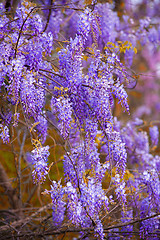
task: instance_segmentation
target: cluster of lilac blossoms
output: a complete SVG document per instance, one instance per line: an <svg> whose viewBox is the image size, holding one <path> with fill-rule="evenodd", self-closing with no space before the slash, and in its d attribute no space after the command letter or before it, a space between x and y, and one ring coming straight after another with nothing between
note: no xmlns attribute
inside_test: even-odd
<svg viewBox="0 0 160 240"><path fill-rule="evenodd" d="M0 136L4 143L8 143L10 140L9 134L9 130L7 126L3 127L2 123L1 125L0 123L0 129L1 127L0 132Z"/></svg>
<svg viewBox="0 0 160 240"><path fill-rule="evenodd" d="M43 183L45 180L48 173L49 168L48 167L48 157L50 153L49 152L49 146L45 146L47 147L37 147L30 153L32 153L31 157L32 159L32 163L34 166L34 170L32 172L33 177L33 181L36 183L38 182Z"/></svg>
<svg viewBox="0 0 160 240"><path fill-rule="evenodd" d="M31 142L35 147L30 156L33 167L32 173L34 183L44 183L50 170L48 160L50 153L48 143L49 134L54 128L60 137L64 153L61 157L63 164L64 173L62 179L51 181L51 189L46 191L52 199L52 215L54 228L61 230L66 224L81 230L81 238L85 239L93 235L95 239L103 240L106 236L110 239L117 239L117 232L122 236L133 236L133 228L129 225L117 227L114 234L115 225L110 232L103 231L105 228L113 226L113 221L117 224L126 223L135 218L140 218L138 233L141 237L145 236L150 239L150 232L157 234L160 223L158 219L140 221L144 218L151 217L159 212L160 191L159 185L160 157L156 152L158 148L159 129L156 124L150 124L144 131L143 126L144 122L140 119L129 120L124 123L119 121L114 117L115 107L118 103L124 111L129 114L129 104L126 86L130 84L130 72L128 67L131 67L136 50L137 42L152 43L155 51L159 39L155 32L157 24L151 29L152 21L148 19L138 19L138 26L135 30L131 31L134 21L126 15L121 19L115 10L114 4L104 3L93 1L88 5L79 1L73 1L69 4L65 1L54 1L52 9L44 8L47 18L37 12L41 8L27 1L23 1L17 10L12 21L6 16L4 6L0 4L0 27L0 94L3 104L0 114L1 121L0 126L0 136L4 144L14 141L13 129L18 132L22 123L28 131ZM70 26L74 26L75 34L69 35L71 31ZM144 42L143 34L147 34L147 40ZM56 140L51 136L55 144Z"/></svg>
<svg viewBox="0 0 160 240"><path fill-rule="evenodd" d="M82 72L82 67L83 53L85 46L93 22L94 14L88 8L80 15L77 34L74 39L71 39L70 44L59 52L60 73L64 78L64 86L68 89L64 98L58 96L58 101L52 102L53 111L57 110L57 114L59 121L59 128L63 130L63 137L65 129L67 135L72 132L71 125L71 113L79 131L80 137L79 143L74 143L69 153L65 154L63 162L64 166L65 177L67 185L65 191L68 197L67 205L66 206L68 217L74 225L84 227L89 227L93 226L95 231L95 236L104 240L103 227L99 214L107 209L109 204L108 199L102 187L102 180L104 177L106 169L106 164L101 164L96 142L96 137L99 132L103 135L103 140L108 147L110 152L108 154L113 156L113 164L119 166L119 174L123 177L126 165L126 156L125 149L120 136L118 136L120 145L114 137L114 133L112 129L108 127L108 122L113 125L113 119L111 109L114 103L113 96L118 97L128 111L127 95L122 84L114 85L113 77L111 71L113 71L110 63L102 61L102 56L98 50L93 51L93 60L85 77ZM124 191L120 191L124 185L120 180L118 184L120 188L116 192L119 199L123 202L124 196ZM53 210L53 218L56 219L58 214ZM116 147L111 148L110 140ZM65 107L61 104L65 102ZM117 61L116 57L113 62ZM70 117L67 116L70 112ZM110 160L109 155L107 160ZM57 87L55 93L57 93ZM98 129L100 126L100 132Z"/></svg>
<svg viewBox="0 0 160 240"><path fill-rule="evenodd" d="M44 110L45 104L45 89L47 85L47 78L40 74L39 69L50 70L50 63L47 62L47 57L51 54L53 39L52 33L42 33L43 29L45 26L40 15L35 12L31 14L31 12L34 6L30 6L27 2L23 2L20 9L18 7L15 17L15 21L10 21L3 13L4 7L1 3L1 40L0 47L1 45L0 72L1 81L0 82L2 101L6 99L6 96L9 103L4 108L3 115L6 115L9 111L13 115L16 109L16 114L20 114L22 110L29 127L33 124L33 121L38 122L45 114ZM43 142L45 142L47 131L47 122L42 120L40 129L38 125L35 129L39 139ZM8 125L13 123L14 119L11 117ZM2 115L3 124L5 124L6 120ZM40 130L46 128L45 132ZM22 31L18 31L20 27Z"/></svg>

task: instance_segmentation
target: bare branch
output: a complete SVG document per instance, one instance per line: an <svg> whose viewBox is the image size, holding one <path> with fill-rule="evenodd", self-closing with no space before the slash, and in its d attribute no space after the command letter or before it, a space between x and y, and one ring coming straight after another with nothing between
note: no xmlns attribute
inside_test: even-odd
<svg viewBox="0 0 160 240"><path fill-rule="evenodd" d="M16 192L14 188L13 188L7 175L6 172L1 163L0 164L0 185L4 188L5 192L8 197L9 201L10 204L13 209L20 209L20 203Z"/></svg>
<svg viewBox="0 0 160 240"><path fill-rule="evenodd" d="M42 207L30 216L25 218L26 219L20 219L22 220L15 221L9 225L5 226L1 226L0 229L0 234L3 234L3 232L7 231L11 228L15 228L19 227L24 224L27 224L29 222L36 216L42 212L48 210L46 209L50 209L52 207L52 203L50 203L47 205Z"/></svg>

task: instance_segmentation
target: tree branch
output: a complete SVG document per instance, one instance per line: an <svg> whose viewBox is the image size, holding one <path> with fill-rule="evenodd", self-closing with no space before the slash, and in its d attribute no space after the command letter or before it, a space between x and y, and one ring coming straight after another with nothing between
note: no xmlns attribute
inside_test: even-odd
<svg viewBox="0 0 160 240"><path fill-rule="evenodd" d="M0 227L0 236L4 234L3 233L7 231L11 228L16 228L26 224L29 222L36 216L40 213L52 207L52 203L50 203L47 205L42 207L37 211L30 216L25 218L26 219L20 219L22 220L15 221L9 225L3 226Z"/></svg>
<svg viewBox="0 0 160 240"><path fill-rule="evenodd" d="M9 202L12 208L15 209L20 209L20 205L19 200L14 188L13 188L7 175L5 170L1 164L0 162L0 185L4 188L5 192L8 197Z"/></svg>

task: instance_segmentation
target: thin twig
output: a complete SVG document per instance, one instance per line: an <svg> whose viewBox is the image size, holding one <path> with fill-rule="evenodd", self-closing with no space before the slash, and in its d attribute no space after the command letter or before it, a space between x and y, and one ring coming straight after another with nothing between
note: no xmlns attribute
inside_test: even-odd
<svg viewBox="0 0 160 240"><path fill-rule="evenodd" d="M25 218L26 219L22 219L18 221L15 221L8 226L1 226L0 229L0 234L1 234L6 231L8 231L10 227L13 228L19 227L20 226L25 223L25 224L29 222L36 216L40 213L52 207L52 203L50 203L47 205L42 207L30 216Z"/></svg>
<svg viewBox="0 0 160 240"><path fill-rule="evenodd" d="M7 196L8 196L9 202L12 208L14 209L18 209L20 208L18 198L14 188L12 188L12 186L8 177L4 168L1 164L0 162L0 183L4 189Z"/></svg>
<svg viewBox="0 0 160 240"><path fill-rule="evenodd" d="M66 79L65 77L59 74L45 69L39 68L40 71L42 71L50 73L61 78Z"/></svg>
<svg viewBox="0 0 160 240"><path fill-rule="evenodd" d="M51 10L53 9L49 8L49 14L48 15L46 24L43 31L44 33L46 31L48 26L51 15L52 10L51 12ZM51 7L53 3L53 0L51 0Z"/></svg>
<svg viewBox="0 0 160 240"><path fill-rule="evenodd" d="M17 178L18 176L19 190L19 197L20 205L22 200L21 191L21 159L23 154L23 150L25 142L26 136L26 131L25 129L23 136L22 143L21 144L19 156L18 163L18 174Z"/></svg>
<svg viewBox="0 0 160 240"><path fill-rule="evenodd" d="M57 84L62 87L63 87L63 85L50 77L45 74L39 72L39 74L49 79Z"/></svg>
<svg viewBox="0 0 160 240"><path fill-rule="evenodd" d="M53 96L55 96L51 91L44 87L36 83L33 84L43 89L49 93Z"/></svg>

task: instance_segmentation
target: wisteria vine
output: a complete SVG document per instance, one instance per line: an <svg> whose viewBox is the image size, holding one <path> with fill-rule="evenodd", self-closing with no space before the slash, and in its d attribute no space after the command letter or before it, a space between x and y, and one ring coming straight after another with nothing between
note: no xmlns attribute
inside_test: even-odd
<svg viewBox="0 0 160 240"><path fill-rule="evenodd" d="M150 54L158 54L160 39L160 17L156 10L158 3L154 1L151 12L149 8L151 3L147 2L146 13L134 14L137 9L132 9L132 16L127 15L127 11L121 17L116 10L116 1L54 1L45 5L35 4L28 1L21 1L13 16L6 10L4 5L0 2L0 93L1 99L0 122L0 136L3 144L10 144L14 141L16 130L24 126L27 130L29 139L34 149L29 153L25 153L26 162L32 169L33 182L38 185L43 184L48 177L51 187L43 192L52 199L52 223L53 229L58 229L60 234L66 223L75 229L81 229L79 235L80 239L88 239L92 236L96 239L121 239L121 236L133 239L135 231L143 239L159 239L160 220L159 222L160 184L159 173L160 169L159 142L159 123L153 122L147 124L142 117L142 112L151 111L152 106L141 106L144 110L140 112L139 105L134 113L134 119L124 122L115 116L115 106L119 104L127 116L134 111L129 109L129 99L127 89L133 90L139 79L132 68L134 60L138 51L145 55L139 46L149 47ZM61 179L51 179L50 170L53 163L49 164L50 146L46 144L51 129L55 131L60 138L64 153L62 157L64 175ZM130 11L129 1L124 1L126 10ZM154 90L160 89L159 84L155 82ZM139 226L134 225L134 219L139 219ZM157 103L160 97L157 93L156 97ZM144 87L139 85L139 92ZM106 231L109 227L118 225ZM156 105L157 112L160 108ZM116 221L117 217L121 222ZM123 226L119 226L120 222Z"/></svg>

